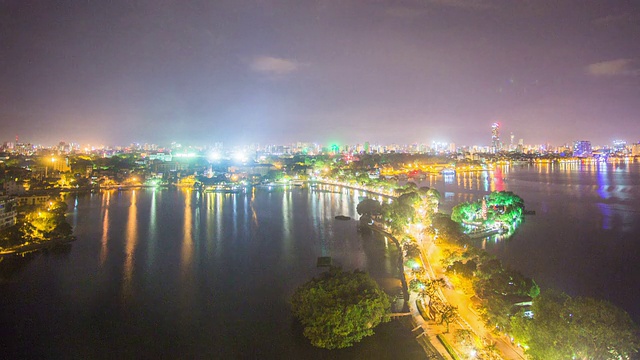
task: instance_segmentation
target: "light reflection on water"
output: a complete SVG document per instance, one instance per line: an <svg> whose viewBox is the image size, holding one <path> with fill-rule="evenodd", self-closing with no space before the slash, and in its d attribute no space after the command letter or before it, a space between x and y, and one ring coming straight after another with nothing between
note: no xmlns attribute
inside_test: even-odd
<svg viewBox="0 0 640 360"><path fill-rule="evenodd" d="M184 202L183 221L182 233L183 233L182 241L181 256L180 267L183 275L187 272L191 265L193 250L193 229L191 200L192 195L190 190L185 190Z"/></svg>
<svg viewBox="0 0 640 360"><path fill-rule="evenodd" d="M123 272L123 280L122 284L123 288L122 293L122 299L126 302L132 296L133 276L133 269L135 258L135 252L138 239L138 221L137 216L138 210L136 205L137 191L133 190L131 193L131 202L129 206L125 240L125 260Z"/></svg>
<svg viewBox="0 0 640 360"><path fill-rule="evenodd" d="M157 199L159 195L160 190L153 189L151 196L151 203L149 211L149 234L147 248L147 266L152 267L154 263L155 259L155 255L158 237L157 222L156 218L157 208Z"/></svg>
<svg viewBox="0 0 640 360"><path fill-rule="evenodd" d="M161 358L195 357L294 358L322 357L303 340L295 337L287 299L297 286L317 274L316 257L327 254L346 268L366 268L379 278L388 278L395 272L393 246L357 234L354 221L335 221L334 215L346 215L357 219L356 206L364 192L329 186L319 186L315 189L259 189L246 194L196 193L184 190L138 190L134 192L110 192L69 198L70 220L78 237L69 254L56 258L42 255L31 262L0 296L3 311L2 323L35 334L28 348L38 354L81 354L83 358L101 357L108 353L116 357L132 357L132 353ZM637 322L640 316L636 301L640 296L636 285L640 278L640 249L635 235L640 231L640 170L637 163L607 165L607 177L598 178L601 165L563 164L501 167L504 190L515 191L537 215L527 217L510 241L486 242L487 249L503 259L505 263L533 277L544 287L555 287L576 295L588 295L608 299L630 311ZM456 174L453 183L445 183L442 176L430 176L420 186L436 187L443 195L442 210L461 201L473 201L497 186L496 171ZM367 345L379 350L406 351L395 338ZM335 354L339 358L364 358L375 351ZM77 335L61 344L55 340L60 332ZM411 356L393 353L387 358L406 358ZM13 337L9 343L26 341Z"/></svg>
<svg viewBox="0 0 640 360"><path fill-rule="evenodd" d="M109 236L108 238L109 232L109 212L111 192L109 191L105 193L105 196L103 196L102 207L104 209L102 233L101 242L100 260L100 264L103 265L106 259L107 253L107 247ZM75 218L77 219L77 215Z"/></svg>
<svg viewBox="0 0 640 360"><path fill-rule="evenodd" d="M19 325L28 330L34 340L11 338L9 342L28 349L32 357L62 357L71 353L83 358L135 356L166 358L194 357L217 358L323 358L322 352L312 348L293 324L287 300L295 288L320 272L316 265L317 256L328 255L342 267L365 269L388 286L398 286L397 251L387 239L357 233L356 220L344 221L333 219L337 214L358 218L355 210L360 193L336 187L328 187L317 191L306 188L255 190L245 194L199 193L192 190L157 190L113 191L90 195L68 195L70 204L78 203L77 209L68 216L79 225L73 230L78 238L67 255L52 258L47 255L36 256L26 266L27 272L0 296L0 305L5 309L0 319L10 329ZM423 353L410 331L404 332L392 323L382 326L381 334L350 350L334 352L336 359L367 358L371 354L386 354L382 358L422 358ZM77 334L62 345L51 332ZM23 317L33 320L24 326Z"/></svg>

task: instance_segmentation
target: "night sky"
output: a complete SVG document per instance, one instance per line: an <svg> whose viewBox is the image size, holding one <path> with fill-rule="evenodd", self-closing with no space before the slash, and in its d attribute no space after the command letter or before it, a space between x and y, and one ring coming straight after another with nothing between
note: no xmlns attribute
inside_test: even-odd
<svg viewBox="0 0 640 360"><path fill-rule="evenodd" d="M394 1L337 0L327 1L294 0L288 1L252 0L182 1L174 0L116 1L97 0L57 1L0 0L0 141L26 141L51 145L60 141L97 144L166 143L173 141L195 144L287 143L297 141L327 143L430 143L434 141L489 145L491 122L501 122L504 141L512 133L527 144L561 144L582 138L603 145L620 138L632 143L640 141L640 0L430 0Z"/></svg>

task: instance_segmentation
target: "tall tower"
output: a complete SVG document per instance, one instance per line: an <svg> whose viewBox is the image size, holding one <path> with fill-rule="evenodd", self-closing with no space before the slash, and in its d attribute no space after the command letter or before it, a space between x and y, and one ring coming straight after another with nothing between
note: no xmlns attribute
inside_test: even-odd
<svg viewBox="0 0 640 360"><path fill-rule="evenodd" d="M501 149L500 136L500 124L498 123L493 123L492 126L492 141L491 145L494 151L500 151Z"/></svg>

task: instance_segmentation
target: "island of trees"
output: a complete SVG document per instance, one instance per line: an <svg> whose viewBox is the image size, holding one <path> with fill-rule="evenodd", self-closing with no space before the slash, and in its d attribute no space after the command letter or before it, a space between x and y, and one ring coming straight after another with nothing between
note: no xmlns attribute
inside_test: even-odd
<svg viewBox="0 0 640 360"><path fill-rule="evenodd" d="M472 202L464 202L457 205L452 209L451 218L454 221L463 225L463 228L467 234L477 234L481 235L493 232L514 231L521 219L525 209L523 199L511 192L505 191L493 192L479 200Z"/></svg>
<svg viewBox="0 0 640 360"><path fill-rule="evenodd" d="M329 349L335 349L349 347L363 338L374 334L374 329L378 324L389 320L390 303L388 297L375 281L365 273L357 270L350 272L343 271L339 268L333 267L327 271L298 288L291 299L293 313L304 326L304 334L314 346Z"/></svg>

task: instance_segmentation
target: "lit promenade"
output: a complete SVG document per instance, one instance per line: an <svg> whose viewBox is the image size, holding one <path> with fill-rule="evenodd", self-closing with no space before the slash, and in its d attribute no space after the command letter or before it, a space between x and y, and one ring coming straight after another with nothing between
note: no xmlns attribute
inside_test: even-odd
<svg viewBox="0 0 640 360"><path fill-rule="evenodd" d="M504 336L497 337L488 330L480 316L473 308L469 295L459 290L444 288L439 288L439 296L448 303L456 307L459 315L458 325L460 328L470 330L487 344L494 344L501 354L503 359L508 360L521 360L526 358L521 349L507 341ZM422 247L421 255L426 272L431 279L443 278L446 275L443 267L439 265L441 260L440 249L434 244L432 239L429 239L429 245Z"/></svg>

